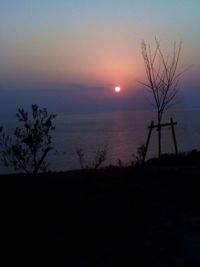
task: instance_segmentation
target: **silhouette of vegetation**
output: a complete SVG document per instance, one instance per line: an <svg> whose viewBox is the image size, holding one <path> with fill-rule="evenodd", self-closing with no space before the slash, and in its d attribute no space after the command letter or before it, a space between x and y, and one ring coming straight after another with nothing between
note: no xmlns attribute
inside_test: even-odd
<svg viewBox="0 0 200 267"><path fill-rule="evenodd" d="M141 164L143 160L143 158L145 151L145 144L141 144L137 149L136 154L137 155L133 154L134 161L133 159L132 165L139 164L137 163Z"/></svg>
<svg viewBox="0 0 200 267"><path fill-rule="evenodd" d="M123 163L121 159L118 159L117 162L117 166L120 168L122 168L124 164Z"/></svg>
<svg viewBox="0 0 200 267"><path fill-rule="evenodd" d="M84 170L85 166L84 160L85 162L84 157L84 152L82 148L77 148L76 151L77 157L78 155L79 163L82 170L83 168Z"/></svg>
<svg viewBox="0 0 200 267"><path fill-rule="evenodd" d="M146 165L156 165L160 167L166 166L165 167L169 168L172 166L176 167L178 166L183 168L187 168L189 166L191 167L190 171L194 168L195 170L195 166L200 166L200 151L198 151L194 149L194 150L187 152L182 152L178 154L178 158L176 155L172 154L162 154L160 158L159 159L153 158L149 159L146 163Z"/></svg>
<svg viewBox="0 0 200 267"><path fill-rule="evenodd" d="M108 149L107 145L104 145L102 149L98 149L95 153L95 156L93 160L88 164L86 164L85 155L84 150L82 148L78 148L76 149L76 153L78 157L80 166L82 169L86 169L90 168L94 169L98 169L106 159L107 157L107 153Z"/></svg>
<svg viewBox="0 0 200 267"><path fill-rule="evenodd" d="M51 133L55 128L52 122L56 115L52 114L49 115L46 109L41 109L36 105L32 105L32 110L31 119L28 113L21 108L18 109L16 116L21 126L15 128L14 132L13 137L8 135L4 132L2 126L0 129L0 137L1 159L5 166L12 166L16 170L22 170L27 173L31 173L36 174L40 171L47 171L47 163L45 159L47 155L52 149L52 142Z"/></svg>
<svg viewBox="0 0 200 267"><path fill-rule="evenodd" d="M14 266L17 260L23 266L89 266L200 266L199 247L200 196L199 192L200 184L199 174L200 170L200 151L195 151L182 157L178 163L174 156L157 158L154 162L145 162L143 167L109 168L83 171L81 170L43 174L40 175L40 182L28 175L16 174L18 175L1 176L1 186L6 192L1 215L4 229L8 233L6 237L14 243L21 240L20 246L10 246L9 252L16 256L7 258L8 266ZM68 240L61 250L57 243L63 240ZM43 244L49 243L49 239L52 247L45 250ZM37 246L37 250L31 251L33 244ZM21 258L22 248L25 253Z"/></svg>
<svg viewBox="0 0 200 267"><path fill-rule="evenodd" d="M163 115L167 108L173 103L176 96L179 84L179 80L184 71L178 72L178 67L181 51L182 45L182 41L178 44L174 41L173 49L171 55L165 55L161 48L160 43L155 37L155 47L154 49L148 44L144 41L142 43L142 54L144 62L146 73L147 79L147 83L139 82L149 88L151 93L152 93L157 113L158 147L158 155L160 158L161 152L161 129L160 125L163 117Z"/></svg>

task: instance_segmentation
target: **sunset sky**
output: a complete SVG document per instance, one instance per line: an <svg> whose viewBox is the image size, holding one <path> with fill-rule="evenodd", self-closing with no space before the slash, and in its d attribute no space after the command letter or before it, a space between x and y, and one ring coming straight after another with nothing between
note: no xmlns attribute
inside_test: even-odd
<svg viewBox="0 0 200 267"><path fill-rule="evenodd" d="M180 64L180 68L191 66L184 75L180 88L180 98L181 106L200 107L200 34L199 30L200 20L200 0L194 0L63 0L0 0L0 87L1 110L2 114L20 105L26 105L35 102L59 112L71 111L108 110L125 109L145 107L148 95L147 91L138 84L137 80L145 80L145 73L143 61L141 54L141 43L143 39L153 44L155 35L161 41L161 45L169 52L174 41L183 40L183 46ZM115 85L119 85L122 89L118 95L114 91Z"/></svg>

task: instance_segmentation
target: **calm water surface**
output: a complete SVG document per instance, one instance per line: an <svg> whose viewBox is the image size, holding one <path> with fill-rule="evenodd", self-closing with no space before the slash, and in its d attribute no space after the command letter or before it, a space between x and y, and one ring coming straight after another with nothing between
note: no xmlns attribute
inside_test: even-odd
<svg viewBox="0 0 200 267"><path fill-rule="evenodd" d="M48 158L51 170L66 170L80 168L79 162L76 153L76 148L81 148L84 150L86 163L90 164L94 158L97 150L102 149L105 145L108 147L107 154L107 159L104 165L116 164L119 159L125 164L130 163L136 153L138 146L146 142L148 131L147 127L155 117L155 112L151 111L124 111L122 112L84 113L70 113L58 116L55 121L56 129L53 138L54 143L57 153L50 154ZM178 147L179 151L188 151L195 148L200 150L200 109L193 109L189 110L169 110L162 122L169 122L171 115L176 122L177 120L176 132ZM162 153L174 151L171 133L171 129L168 127L162 129ZM156 156L157 152L157 148L156 129L153 133L149 149L147 156L148 158ZM11 130L15 126L13 120L2 123L6 129ZM9 171L1 165L1 173Z"/></svg>

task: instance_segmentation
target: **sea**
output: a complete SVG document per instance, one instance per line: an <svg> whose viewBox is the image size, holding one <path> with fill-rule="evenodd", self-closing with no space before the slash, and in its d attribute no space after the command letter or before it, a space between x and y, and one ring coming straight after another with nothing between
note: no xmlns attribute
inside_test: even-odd
<svg viewBox="0 0 200 267"><path fill-rule="evenodd" d="M146 143L149 129L148 128L152 120L156 122L156 112L152 110L133 110L131 111L97 112L69 113L58 115L54 121L56 129L52 134L52 144L54 148L46 159L49 165L48 168L51 171L63 171L76 169L80 169L80 162L77 153L77 149L81 150L84 156L84 166L92 167L99 152L103 150L106 151L106 159L101 166L119 165L126 166L132 163L137 158L137 148ZM163 123L169 123L171 116L176 123L175 131L177 142L179 152L188 152L194 149L200 149L200 109L185 109L180 110L169 110L164 114ZM167 126L162 128L162 153L174 153L174 145L172 136L171 127ZM147 153L147 159L156 157L158 148L157 143L157 130L153 129ZM16 119L2 120L1 124L8 133L12 132L16 126ZM5 167L0 162L0 174L14 172L13 168Z"/></svg>

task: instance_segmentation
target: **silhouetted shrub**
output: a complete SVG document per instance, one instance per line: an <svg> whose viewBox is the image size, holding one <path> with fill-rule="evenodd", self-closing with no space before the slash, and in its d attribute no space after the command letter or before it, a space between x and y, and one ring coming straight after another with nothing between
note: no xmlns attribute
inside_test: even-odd
<svg viewBox="0 0 200 267"><path fill-rule="evenodd" d="M78 155L79 163L82 169L86 168L85 167L84 158L84 152L82 148L77 148L76 151L77 157Z"/></svg>
<svg viewBox="0 0 200 267"><path fill-rule="evenodd" d="M104 145L102 149L99 149L95 152L95 156L93 160L87 164L86 163L84 150L82 148L78 148L76 149L76 153L78 157L81 168L84 169L92 168L93 169L98 169L106 159L107 155L108 146L106 145Z"/></svg>
<svg viewBox="0 0 200 267"><path fill-rule="evenodd" d="M133 160L132 165L139 164L137 163L141 164L142 162L145 150L145 146L146 145L142 144L138 147L137 148L136 154L137 155L133 154Z"/></svg>
<svg viewBox="0 0 200 267"><path fill-rule="evenodd" d="M16 170L22 170L27 173L31 173L36 174L40 171L47 171L47 164L45 160L48 153L53 149L51 145L52 141L50 133L55 130L55 128L52 123L53 119L57 116L54 114L49 115L46 109L41 109L36 105L32 105L32 113L30 119L28 112L26 112L21 108L18 109L16 116L21 126L15 128L14 132L12 137L4 133L3 128L0 128L0 140L1 156L0 160L4 163L5 166L12 166Z"/></svg>

